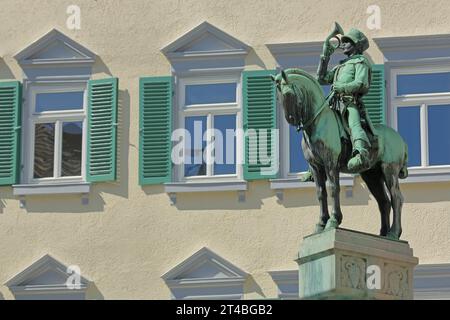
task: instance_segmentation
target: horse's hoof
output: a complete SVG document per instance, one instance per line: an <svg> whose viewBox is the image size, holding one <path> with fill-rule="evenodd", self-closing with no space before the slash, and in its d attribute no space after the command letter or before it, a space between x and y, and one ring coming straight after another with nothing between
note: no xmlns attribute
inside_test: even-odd
<svg viewBox="0 0 450 320"><path fill-rule="evenodd" d="M331 217L328 221L325 227L325 230L334 229L335 229L339 226L339 222L333 217Z"/></svg>
<svg viewBox="0 0 450 320"><path fill-rule="evenodd" d="M386 238L393 240L399 240L399 236L392 232L388 232L386 236Z"/></svg>
<svg viewBox="0 0 450 320"><path fill-rule="evenodd" d="M315 229L315 233L320 233L324 231L325 226L321 224L317 223L319 224L316 224Z"/></svg>

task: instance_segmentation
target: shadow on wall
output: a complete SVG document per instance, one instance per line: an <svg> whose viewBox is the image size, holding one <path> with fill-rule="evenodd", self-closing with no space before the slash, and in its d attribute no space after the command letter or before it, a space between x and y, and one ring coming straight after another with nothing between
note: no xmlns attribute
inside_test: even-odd
<svg viewBox="0 0 450 320"><path fill-rule="evenodd" d="M97 74L104 75L112 77L113 76L112 73L105 63L103 61L100 56L96 56L95 63L92 68L92 72L93 74ZM120 82L119 85L120 87Z"/></svg>
<svg viewBox="0 0 450 320"><path fill-rule="evenodd" d="M253 294L257 293L260 297L265 298L266 298L266 295L264 294L262 289L257 283L251 275L248 275L248 276L244 284L244 295Z"/></svg>
<svg viewBox="0 0 450 320"><path fill-rule="evenodd" d="M404 203L426 203L439 202L450 201L450 182L437 182L435 183L422 183L400 184L401 191L404 197Z"/></svg>
<svg viewBox="0 0 450 320"><path fill-rule="evenodd" d="M102 300L106 299L104 297L97 287L94 282L90 282L86 291L86 294L85 299L88 300Z"/></svg>
<svg viewBox="0 0 450 320"><path fill-rule="evenodd" d="M253 48L251 48L248 53L245 60L245 65L248 66L257 66L262 69L265 70L266 68L266 66L261 58L258 56Z"/></svg>
<svg viewBox="0 0 450 320"><path fill-rule="evenodd" d="M9 80L15 79L15 77L11 70L5 63L2 58L1 60L0 58L0 78L3 82L3 80L11 79Z"/></svg>
<svg viewBox="0 0 450 320"><path fill-rule="evenodd" d="M237 191L217 192L203 192L177 193L175 207L179 210L195 210L199 211L222 210L234 210L261 209L264 199L276 198L276 191L271 189L269 181L256 181L248 183L248 189L245 193L245 201L239 203ZM286 208L300 208L305 207L318 206L318 202L315 187L309 188L285 189L283 193L283 201L277 199L278 204ZM367 205L370 198L367 188L360 179L355 179L355 184L353 188L353 197L345 198L346 191L344 187L341 188L341 206L354 206ZM147 195L154 195L164 193L164 186L144 186L143 189ZM328 192L329 196L329 204L331 204L330 192ZM170 198L167 194L167 201L169 204ZM204 201L206 197L209 201Z"/></svg>

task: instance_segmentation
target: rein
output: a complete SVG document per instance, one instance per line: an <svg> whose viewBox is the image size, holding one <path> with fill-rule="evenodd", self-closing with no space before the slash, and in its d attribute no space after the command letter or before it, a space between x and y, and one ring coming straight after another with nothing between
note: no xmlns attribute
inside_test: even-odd
<svg viewBox="0 0 450 320"><path fill-rule="evenodd" d="M301 124L302 119L300 122L297 126L297 130L298 132L302 130L307 130L313 123L322 112L325 108L330 98L334 95L334 91L331 91L325 99L323 103L319 109L314 115L314 116L305 123ZM301 109L301 114L303 115L305 114L304 110ZM298 90L299 90L295 85L294 84L294 88ZM298 97L298 92L297 95Z"/></svg>

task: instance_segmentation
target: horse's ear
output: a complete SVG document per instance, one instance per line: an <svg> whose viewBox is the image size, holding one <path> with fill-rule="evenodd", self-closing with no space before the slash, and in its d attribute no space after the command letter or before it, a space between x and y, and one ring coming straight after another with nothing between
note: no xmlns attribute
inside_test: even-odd
<svg viewBox="0 0 450 320"><path fill-rule="evenodd" d="M282 70L281 73L282 73L282 77L286 83L287 85L288 81L288 78L284 70Z"/></svg>

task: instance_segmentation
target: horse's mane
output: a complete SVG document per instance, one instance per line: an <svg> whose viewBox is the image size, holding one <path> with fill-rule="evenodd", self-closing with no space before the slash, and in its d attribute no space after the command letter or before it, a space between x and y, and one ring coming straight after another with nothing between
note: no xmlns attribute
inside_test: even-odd
<svg viewBox="0 0 450 320"><path fill-rule="evenodd" d="M315 94L303 86L296 87L299 92L295 93L301 96L305 108L300 108L303 110L296 110L301 113L303 112L307 114L301 114L301 118L305 119L305 117L309 119L309 118L313 116L312 114L314 110L313 105L321 103L320 99L317 95L323 97L323 92L322 88L319 83L312 75L301 69L295 68L290 68L285 70L286 75L294 74L302 76L308 79L313 85L317 91Z"/></svg>
<svg viewBox="0 0 450 320"><path fill-rule="evenodd" d="M309 73L301 69L297 68L288 68L290 69L286 69L285 72L287 75L292 74L301 75L307 78L313 82L317 88L318 89L322 92L322 88L317 79L314 77Z"/></svg>

